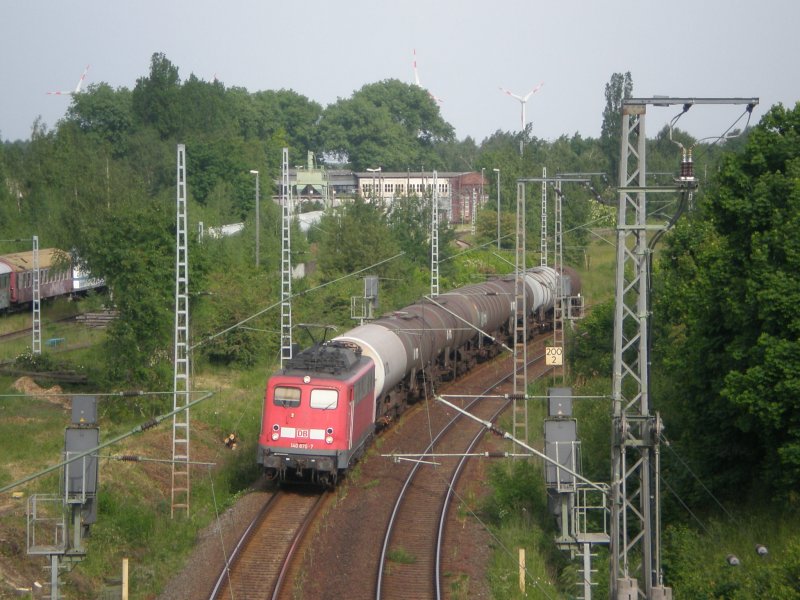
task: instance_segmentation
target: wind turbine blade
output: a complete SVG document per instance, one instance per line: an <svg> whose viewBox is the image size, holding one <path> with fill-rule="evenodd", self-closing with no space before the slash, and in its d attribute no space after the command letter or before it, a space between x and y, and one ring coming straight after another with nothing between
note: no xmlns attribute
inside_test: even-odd
<svg viewBox="0 0 800 600"><path fill-rule="evenodd" d="M539 91L539 89L543 86L544 82L542 82L539 84L534 88L524 97L524 101L527 101L531 95L532 95Z"/></svg>
<svg viewBox="0 0 800 600"><path fill-rule="evenodd" d="M529 98L539 91L539 87L540 89L544 84L544 82L542 82L525 95L525 97L521 99L523 102L527 102Z"/></svg>
<svg viewBox="0 0 800 600"><path fill-rule="evenodd" d="M419 87L421 87L417 69L416 55L416 51L417 50L413 49L413 63L412 63L415 80L415 84Z"/></svg>
<svg viewBox="0 0 800 600"><path fill-rule="evenodd" d="M520 95L515 94L508 90L502 87L498 88L506 94L518 100L519 101L523 102L527 99L523 99Z"/></svg>
<svg viewBox="0 0 800 600"><path fill-rule="evenodd" d="M88 71L91 65L87 65L79 80L79 81L74 91L74 93L80 93L81 87L84 81Z"/></svg>

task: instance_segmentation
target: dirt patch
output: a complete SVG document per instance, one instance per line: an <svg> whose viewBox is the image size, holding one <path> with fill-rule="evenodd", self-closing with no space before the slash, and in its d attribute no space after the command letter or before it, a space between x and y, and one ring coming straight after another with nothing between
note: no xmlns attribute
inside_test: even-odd
<svg viewBox="0 0 800 600"><path fill-rule="evenodd" d="M68 407L69 403L68 396L63 396L63 390L60 386L56 385L49 388L43 388L37 384L30 376L22 376L15 381L13 385L14 389L29 396L44 400L63 407Z"/></svg>

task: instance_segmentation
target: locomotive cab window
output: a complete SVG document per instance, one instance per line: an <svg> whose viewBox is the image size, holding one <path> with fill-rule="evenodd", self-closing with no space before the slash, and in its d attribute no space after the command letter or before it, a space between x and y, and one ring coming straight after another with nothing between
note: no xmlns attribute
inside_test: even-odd
<svg viewBox="0 0 800 600"><path fill-rule="evenodd" d="M278 406L287 407L296 407L300 405L301 390L298 388L277 386L274 389L273 403Z"/></svg>
<svg viewBox="0 0 800 600"><path fill-rule="evenodd" d="M338 402L338 391L334 389L312 389L310 397L310 404L311 408L326 410L332 410L337 408Z"/></svg>

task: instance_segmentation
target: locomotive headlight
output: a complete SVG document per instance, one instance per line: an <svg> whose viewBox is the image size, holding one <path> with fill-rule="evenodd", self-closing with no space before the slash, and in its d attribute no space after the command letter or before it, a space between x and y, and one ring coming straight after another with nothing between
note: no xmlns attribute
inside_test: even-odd
<svg viewBox="0 0 800 600"><path fill-rule="evenodd" d="M278 440L280 436L278 432L273 432L271 436L271 437L273 441L277 441Z"/></svg>
<svg viewBox="0 0 800 600"><path fill-rule="evenodd" d="M328 427L326 430L326 434L328 435L332 435L334 431L332 427Z"/></svg>
<svg viewBox="0 0 800 600"><path fill-rule="evenodd" d="M328 444L332 444L333 442L333 436L331 435L327 435L325 439L326 443Z"/></svg>

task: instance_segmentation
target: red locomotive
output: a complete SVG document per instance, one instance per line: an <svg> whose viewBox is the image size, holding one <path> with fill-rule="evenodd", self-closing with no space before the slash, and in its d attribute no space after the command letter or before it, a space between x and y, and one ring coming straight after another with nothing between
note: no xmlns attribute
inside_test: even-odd
<svg viewBox="0 0 800 600"><path fill-rule="evenodd" d="M315 483L334 485L339 472L344 470L362 454L373 431L375 386L374 363L363 356L358 348L344 342L332 342L312 347L288 361L285 369L268 381L259 448L270 447L270 455L263 458L263 464L270 473L282 480L287 479L287 473L304 472Z"/></svg>

